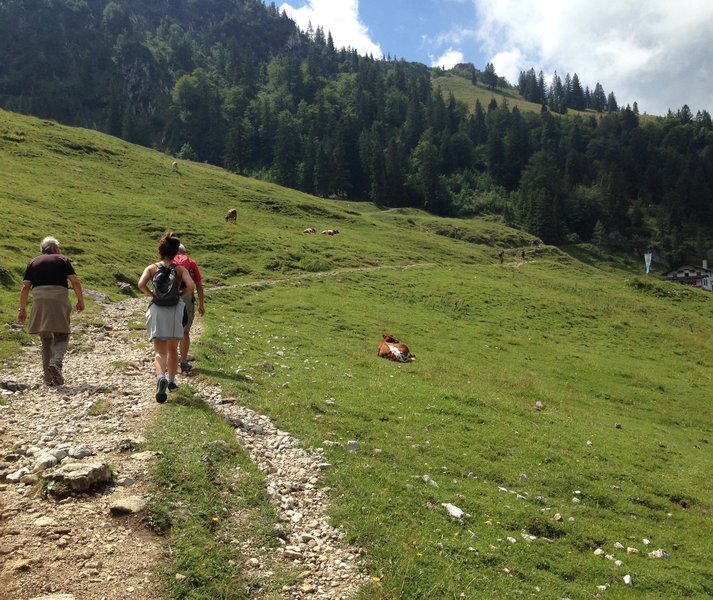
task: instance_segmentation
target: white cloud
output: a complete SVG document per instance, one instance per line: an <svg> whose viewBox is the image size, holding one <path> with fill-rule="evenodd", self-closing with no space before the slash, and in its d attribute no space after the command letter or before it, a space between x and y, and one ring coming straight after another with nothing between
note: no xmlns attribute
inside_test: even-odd
<svg viewBox="0 0 713 600"><path fill-rule="evenodd" d="M459 25L454 27L448 31L440 33L434 37L424 36L424 41L433 46L454 45L460 45L478 38L478 33L475 29L463 27Z"/></svg>
<svg viewBox="0 0 713 600"><path fill-rule="evenodd" d="M450 69L457 64L465 62L463 52L449 48L446 52L436 59L431 54L430 58L432 67L442 67L446 69Z"/></svg>
<svg viewBox="0 0 713 600"><path fill-rule="evenodd" d="M286 2L279 7L280 12L285 11L297 24L302 30L306 30L310 21L314 29L320 25L326 34L331 32L336 47L350 47L355 49L361 54L371 54L376 58L380 58L383 53L380 46L371 39L367 28L359 19L358 0L309 0L303 7L295 8Z"/></svg>
<svg viewBox="0 0 713 600"><path fill-rule="evenodd" d="M713 70L710 64L710 33L713 29L713 3L708 0L688 0L684 3L667 0L577 0L546 2L539 0L473 0L479 16L478 41L499 73L515 83L520 71L532 67L549 75L555 70L561 75L578 73L581 83L592 87L599 81L607 92L614 91L620 104L638 102L640 110L655 114L664 114L669 107L675 110L687 103L693 111L704 109L711 110L713 101Z"/></svg>

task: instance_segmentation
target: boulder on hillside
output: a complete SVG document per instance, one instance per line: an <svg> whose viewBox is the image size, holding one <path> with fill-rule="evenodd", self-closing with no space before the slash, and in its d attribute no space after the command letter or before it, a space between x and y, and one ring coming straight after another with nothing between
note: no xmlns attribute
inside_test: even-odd
<svg viewBox="0 0 713 600"><path fill-rule="evenodd" d="M48 490L53 493L57 493L63 486L67 492L85 492L111 482L112 478L111 472L107 464L95 462L96 463L72 463L64 465L52 472L48 474L46 478L55 485L48 485Z"/></svg>

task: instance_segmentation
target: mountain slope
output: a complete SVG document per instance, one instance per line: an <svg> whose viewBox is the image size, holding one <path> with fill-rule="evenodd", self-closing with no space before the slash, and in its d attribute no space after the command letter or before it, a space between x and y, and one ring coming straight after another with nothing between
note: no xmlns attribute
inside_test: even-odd
<svg viewBox="0 0 713 600"><path fill-rule="evenodd" d="M710 388L713 314L710 296L700 291L586 265L549 246L531 246L532 237L489 220L439 219L415 210L382 211L372 205L324 200L182 160L175 174L167 156L98 134L2 112L0 116L0 199L8 223L0 250L2 318L13 321L22 270L45 233L58 236L86 286L120 298L116 281L135 282L165 229L176 229L201 267L210 288L204 336L194 349L198 371L244 405L269 415L278 427L295 435L305 447L323 447L329 467L323 474L333 498L333 520L363 552L364 569L379 579L362 591L362 598L486 597L515 598L537 592L554 597L591 597L604 585L612 597L704 597L713 593L708 541L703 532L713 506L708 475L713 467ZM376 346L386 331L408 344L418 360L404 366L377 358ZM22 337L3 327L3 356L9 360ZM340 229L337 236L302 234L307 226ZM237 224L226 223L222 217L231 206L238 210ZM449 516L445 503L466 512L459 520ZM660 548L670 559L647 556ZM496 260L499 248L506 249L503 265Z"/></svg>

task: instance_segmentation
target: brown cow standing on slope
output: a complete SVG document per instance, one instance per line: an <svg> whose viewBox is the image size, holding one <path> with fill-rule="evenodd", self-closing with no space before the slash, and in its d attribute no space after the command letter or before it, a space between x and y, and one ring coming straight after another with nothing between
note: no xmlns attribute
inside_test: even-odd
<svg viewBox="0 0 713 600"><path fill-rule="evenodd" d="M417 358L410 351L407 345L399 342L395 337L389 334L384 334L377 353L380 357L397 362L410 362L415 360Z"/></svg>
<svg viewBox="0 0 713 600"><path fill-rule="evenodd" d="M233 208L233 209L228 210L228 211L225 216L225 221L227 222L231 222L235 223L236 222L237 214L237 210Z"/></svg>

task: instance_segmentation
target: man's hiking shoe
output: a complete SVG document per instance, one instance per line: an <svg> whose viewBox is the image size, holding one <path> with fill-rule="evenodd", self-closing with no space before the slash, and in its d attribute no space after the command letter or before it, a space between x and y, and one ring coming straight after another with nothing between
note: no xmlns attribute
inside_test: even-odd
<svg viewBox="0 0 713 600"><path fill-rule="evenodd" d="M168 380L164 377L162 377L158 380L157 385L156 400L158 403L162 403L166 402L167 398L167 391L169 384Z"/></svg>
<svg viewBox="0 0 713 600"><path fill-rule="evenodd" d="M51 364L48 368L48 374L50 377L53 385L60 386L64 385L65 382L61 371L59 368Z"/></svg>
<svg viewBox="0 0 713 600"><path fill-rule="evenodd" d="M186 361L181 361L180 364L181 374L186 374L190 372L192 368L192 367L190 363Z"/></svg>
<svg viewBox="0 0 713 600"><path fill-rule="evenodd" d="M172 381L169 381L167 387L168 391L175 391L179 389L179 385Z"/></svg>

